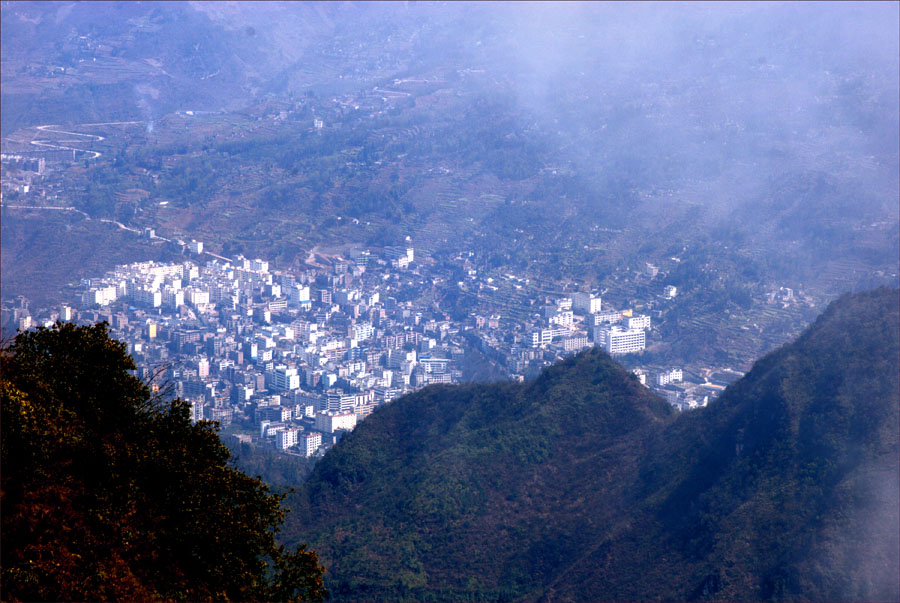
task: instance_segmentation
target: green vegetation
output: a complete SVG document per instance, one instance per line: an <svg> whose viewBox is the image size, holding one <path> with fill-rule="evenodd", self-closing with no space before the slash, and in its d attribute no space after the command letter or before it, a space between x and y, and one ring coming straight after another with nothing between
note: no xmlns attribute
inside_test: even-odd
<svg viewBox="0 0 900 603"><path fill-rule="evenodd" d="M221 434L223 442L229 449L231 453L231 462L235 468L248 475L257 477L274 489L289 489L295 485L304 482L311 472L315 460L293 455L288 455L267 447L257 446L244 442L239 442L233 438L229 438L227 433Z"/></svg>
<svg viewBox="0 0 900 603"><path fill-rule="evenodd" d="M228 466L229 452L221 443L214 423L190 423L187 404L178 400L168 403L153 398L146 386L129 372L136 369L123 344L109 338L105 323L86 328L59 323L52 328L23 333L3 352L0 391L2 398L2 584L4 600L322 600L327 596L316 554L301 546L292 552L276 544L275 535L285 516L280 496L272 494L266 485Z"/></svg>
<svg viewBox="0 0 900 603"><path fill-rule="evenodd" d="M289 541L302 527L317 526L308 532L336 575L331 588L338 598L371 600L496 599L499 592L521 595L536 587L525 574L505 572L502 564L564 524L576 523L584 508L563 502L570 495L592 507L613 494L609 489L594 490L587 478L597 471L619 475L636 469L633 463L608 463L626 441L638 448L652 425L672 420L672 408L648 392L605 354L596 350L554 366L532 383L429 387L375 412L316 466L307 488L292 499L298 512L285 534ZM554 478L571 487L555 487ZM618 488L614 479L608 485L615 492Z"/></svg>
<svg viewBox="0 0 900 603"><path fill-rule="evenodd" d="M796 341L758 361L752 371L705 409L676 416L603 353L594 350L552 367L531 383L428 388L380 409L319 462L306 486L290 499L297 511L285 528L286 539L313 543L329 567L329 587L339 600L896 600L900 594L900 421L897 400L900 395L900 297L896 290L882 289L840 298Z"/></svg>

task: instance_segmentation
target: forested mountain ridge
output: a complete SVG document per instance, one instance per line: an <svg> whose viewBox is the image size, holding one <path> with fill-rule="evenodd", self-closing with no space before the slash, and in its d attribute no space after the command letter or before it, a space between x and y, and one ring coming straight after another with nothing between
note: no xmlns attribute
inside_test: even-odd
<svg viewBox="0 0 900 603"><path fill-rule="evenodd" d="M377 412L323 459L293 503L297 509L286 532L309 540L329 569L329 586L338 599L396 600L485 599L538 600L897 600L898 585L898 432L898 361L900 334L897 290L882 289L841 297L794 342L766 356L707 409L677 417L604 354L593 350L552 368L532 383L425 389Z"/></svg>
<svg viewBox="0 0 900 603"><path fill-rule="evenodd" d="M499 556L514 557L521 548L523 535L552 538L553 526L581 523L584 503L600 505L603 498L625 501L618 485L634 480L633 452L641 449L652 425L673 420L673 410L597 349L550 368L533 382L429 388L378 411L379 420L362 424L342 442L340 454L327 455L316 468L307 490L312 514L299 520L304 526L313 521L329 528L320 546L331 550L329 572L336 576L357 575L364 590L350 592L349 597L380 598L398 587L415 591L414 598L439 574L452 585L461 567L467 567L472 579L447 594L450 598L503 580L504 569L496 564ZM615 477L596 489L592 474L598 471ZM321 514L355 509L345 517L322 521ZM577 491L580 504L565 501ZM560 478L568 484L564 490L553 485ZM481 535L491 534L491 544L485 547ZM613 507L603 511L604 515L616 515ZM538 586L529 582L514 588ZM395 531L397 539L383 537ZM443 542L428 542L435 535Z"/></svg>
<svg viewBox="0 0 900 603"><path fill-rule="evenodd" d="M641 486L646 499L644 522L634 532L642 538L614 548L605 572L596 572L596 554L582 559L575 573L560 584L559 593L600 592L609 586L600 577L609 572L634 567L628 557L646 548L656 548L651 575L643 575L641 584L612 598L640 597L648 585L672 598L751 600L895 600L900 589L898 582L898 449L898 343L900 339L897 292L884 289L840 298L794 342L764 357L707 410L682 416L647 452L641 471Z"/></svg>

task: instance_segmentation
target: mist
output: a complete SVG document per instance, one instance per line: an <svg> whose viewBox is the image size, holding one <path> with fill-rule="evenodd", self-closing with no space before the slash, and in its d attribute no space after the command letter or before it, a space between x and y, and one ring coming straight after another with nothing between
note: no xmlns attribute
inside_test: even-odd
<svg viewBox="0 0 900 603"><path fill-rule="evenodd" d="M614 170L643 188L683 186L697 179L709 182L709 190L691 200L711 205L748 198L752 191L783 172L809 170L833 174L848 172L848 156L874 157L864 174L844 174L865 191L884 194L880 211L896 209L898 138L898 4L645 4L602 4L490 6L488 18L509 24L489 45L498 58L493 68L503 77L521 110L555 134L568 159L586 176L601 179ZM731 195L723 194L723 187L732 187Z"/></svg>
<svg viewBox="0 0 900 603"><path fill-rule="evenodd" d="M285 541L300 538L322 553L337 600L677 600L898 599L900 476L897 471L900 244L900 2L49 2L3 1L2 10L2 332L104 320L145 377L163 365L175 391L189 400L191 421L219 421L247 470L277 490L309 478L311 490L297 491Z"/></svg>
<svg viewBox="0 0 900 603"><path fill-rule="evenodd" d="M550 239L561 249L572 227L589 239L591 227L627 231L626 239L652 241L645 252L658 255L690 238L763 251L780 259L779 278L795 277L792 286L818 273L826 262L848 258L896 265L900 148L898 3L264 3L229 3L4 4L4 54L11 59L34 51L79 66L72 51L57 58L54 45L76 33L101 38L129 35L121 55L141 68L116 74L122 81L71 85L40 91L6 74L2 107L4 131L41 124L141 120L159 134L166 116L180 110L231 111L316 98L323 109L340 112L344 127L364 129L373 123L402 132L407 122L425 125L432 138L404 140L395 152L390 136L366 132L367 169L375 169L374 157L392 164L403 154L408 184L395 191L415 214L430 213L428 187L440 178L428 170L437 163L455 164L457 173L485 176L490 182L478 194L496 194L511 203L534 203L533 219L517 226L536 240L545 240L545 222L564 218L572 221ZM475 209L472 228L496 235L505 223L487 206ZM434 112L418 99L438 91L451 100ZM396 90L404 102L376 107L380 90ZM343 112L366 96L374 103L369 110ZM449 138L457 139L455 147L441 146ZM488 249L508 244L491 239ZM378 190L373 180L359 185Z"/></svg>

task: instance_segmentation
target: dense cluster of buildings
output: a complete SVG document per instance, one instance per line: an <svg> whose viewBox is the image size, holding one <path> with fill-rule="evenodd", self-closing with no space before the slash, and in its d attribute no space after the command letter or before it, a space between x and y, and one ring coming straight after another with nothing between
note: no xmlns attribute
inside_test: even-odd
<svg viewBox="0 0 900 603"><path fill-rule="evenodd" d="M308 457L327 448L382 404L429 384L461 382L467 353L474 348L488 356L512 378L521 379L560 358L597 344L614 356L643 351L651 325L650 316L606 308L598 294L586 292L537 300L540 310L527 320L505 319L498 315L473 315L462 321L452 321L435 299L421 293L434 276L416 262L415 250L407 245L375 250L355 249L322 265L295 272L272 270L268 261L240 256L230 261L204 252L202 242L192 241L188 249L192 261L173 263L144 262L121 266L101 277L82 280L79 303L64 304L35 322L24 301L4 308L3 322L20 329L56 321L109 322L112 337L125 341L139 368L139 376L165 395L177 396L191 403L193 420L215 420L253 440ZM647 386L668 386L682 379L677 369ZM685 396L669 400L678 407L685 406ZM414 279L420 286L409 295Z"/></svg>

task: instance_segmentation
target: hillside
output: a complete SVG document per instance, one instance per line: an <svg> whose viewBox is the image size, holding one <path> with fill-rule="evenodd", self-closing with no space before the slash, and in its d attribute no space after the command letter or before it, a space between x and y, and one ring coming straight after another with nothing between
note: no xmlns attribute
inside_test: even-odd
<svg viewBox="0 0 900 603"><path fill-rule="evenodd" d="M751 372L706 409L677 417L608 357L595 350L553 367L531 383L429 388L378 411L325 457L296 498L286 534L310 542L328 569L328 586L338 599L395 600L689 600L896 600L900 593L898 543L898 360L900 333L897 291L881 290L841 297L794 342L758 361Z"/></svg>
<svg viewBox="0 0 900 603"><path fill-rule="evenodd" d="M111 339L105 323L84 327L58 322L52 327L21 332L0 348L0 416L2 420L0 499L2 506L0 566L0 598L5 601L213 601L324 601L327 597L315 553L301 547L292 552L276 544L275 535L284 517L281 495L273 494L265 484L228 465L229 454L212 422L191 422L188 404L181 400L163 401L132 373L137 369L123 342Z"/></svg>
<svg viewBox="0 0 900 603"><path fill-rule="evenodd" d="M677 257L679 298L691 314L720 312L725 299L762 298L761 283L826 295L896 282L898 191L897 6L874 3L864 9L800 3L719 7L678 5L425 3L82 3L0 2L3 154L50 158L45 178L34 180L29 192L6 189L8 205L40 205L54 199L96 218L112 218L140 231L147 226L166 238L203 240L216 254L269 257L280 269L302 263L313 246L394 244L410 235L418 248L441 261L471 250L479 271L501 268L526 278L577 279L587 286L622 290L611 275ZM109 236L76 213L47 227L46 212L12 209L3 218L3 272L44 273L43 279L5 278L4 296L55 301L63 284L93 275L83 262L46 267L90 236ZM92 148L75 162L36 143L64 136L38 127L65 124ZM127 262L142 248L148 259L159 254L146 240L109 246L90 264L102 271ZM715 333L685 333L689 350L709 348ZM7 166L6 184L26 176Z"/></svg>

